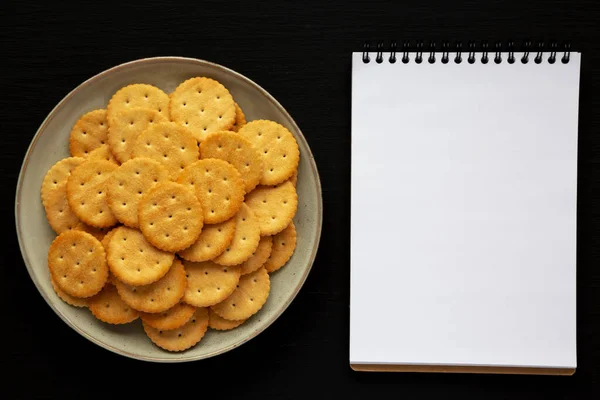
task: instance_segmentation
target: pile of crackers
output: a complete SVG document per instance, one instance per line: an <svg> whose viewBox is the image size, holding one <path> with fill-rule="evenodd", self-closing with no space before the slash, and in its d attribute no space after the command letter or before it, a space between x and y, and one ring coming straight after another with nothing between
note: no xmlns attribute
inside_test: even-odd
<svg viewBox="0 0 600 400"><path fill-rule="evenodd" d="M276 122L265 120L246 121L243 111L220 82L206 77L196 77L181 83L170 95L149 84L134 84L122 88L113 95L105 109L95 110L83 115L72 128L69 144L71 157L58 161L48 172L43 182L41 196L49 224L57 234L48 251L48 266L53 287L60 298L72 306L87 307L98 320L111 324L127 324L140 318L147 336L160 348L171 351L183 351L199 343L209 327L216 330L234 329L260 311L270 294L270 274L285 266L296 247L296 232L293 220L298 204L296 186L299 151L296 140L289 130Z"/></svg>

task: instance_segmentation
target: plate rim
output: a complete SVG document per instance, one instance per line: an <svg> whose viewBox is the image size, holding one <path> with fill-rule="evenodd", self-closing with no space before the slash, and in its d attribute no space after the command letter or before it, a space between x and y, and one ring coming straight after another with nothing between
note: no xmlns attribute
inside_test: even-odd
<svg viewBox="0 0 600 400"><path fill-rule="evenodd" d="M30 277L38 291L52 310L71 328L76 332L93 343L114 353L137 360L161 363L180 363L207 359L230 351L246 343L260 334L273 324L285 311L296 297L303 286L314 264L320 243L322 231L323 215L323 204L322 187L318 170L312 151L303 133L292 117L282 105L267 91L251 79L231 69L216 63L196 58L175 56L159 56L138 59L122 63L102 71L82 82L63 97L49 113L40 125L27 148L19 173L15 195L15 222L20 252ZM30 161L32 150L43 131L66 102L80 90L100 79L118 70L129 68L141 64L162 62L181 62L213 67L244 81L262 94L284 115L289 119L293 128L299 135L299 139L305 143L308 154L302 154L308 159L317 187L317 225L316 244L312 250L306 270L289 298L278 311L261 328L254 331L248 336L224 348L204 355L167 359L150 356L138 355L117 348L82 330L64 314L60 312L43 290L40 284L33 274L33 268L24 248L22 237L23 233L20 227L20 200L23 184L23 174Z"/></svg>

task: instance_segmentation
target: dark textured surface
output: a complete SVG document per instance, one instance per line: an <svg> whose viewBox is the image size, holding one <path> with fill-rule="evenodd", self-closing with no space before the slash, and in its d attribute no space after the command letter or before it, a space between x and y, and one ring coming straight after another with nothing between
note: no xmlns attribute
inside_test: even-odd
<svg viewBox="0 0 600 400"><path fill-rule="evenodd" d="M121 2L117 8L102 4L87 9L82 1L73 7L55 1L50 7L9 1L0 3L0 48L2 56L0 84L2 159L0 170L4 226L0 280L3 350L0 363L10 371L1 378L3 391L20 390L15 397L77 397L114 395L122 384L131 396L149 390L156 395L181 395L185 391L199 398L220 387L225 398L297 398L335 396L350 398L443 398L453 393L469 399L593 398L600 384L600 64L600 4L597 0L511 1L305 1L241 3L214 1L175 3L161 1ZM572 378L547 377L355 373L348 367L350 94L350 52L360 50L364 39L488 40L525 38L571 40L575 48L584 52L581 77L578 236L578 371ZM264 333L238 349L213 359L182 365L148 364L120 357L90 343L69 328L47 306L29 278L19 252L13 221L14 192L21 161L34 132L54 105L80 82L107 68L133 59L161 55L177 55L201 58L228 66L261 84L285 106L305 133L319 166L323 186L325 211L323 236L317 260L303 290L282 317ZM231 383L218 386L215 379L226 377ZM390 124L402 124L390 117Z"/></svg>

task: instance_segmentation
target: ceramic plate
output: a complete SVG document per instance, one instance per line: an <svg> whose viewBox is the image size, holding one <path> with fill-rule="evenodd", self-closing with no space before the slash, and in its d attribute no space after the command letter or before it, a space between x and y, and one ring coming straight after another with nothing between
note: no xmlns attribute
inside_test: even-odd
<svg viewBox="0 0 600 400"><path fill-rule="evenodd" d="M70 93L52 110L35 135L24 158L17 186L15 208L17 233L20 247L28 272L42 296L63 321L92 342L116 353L133 358L159 362L180 362L204 359L232 350L261 333L283 313L303 285L314 261L320 238L322 222L322 194L317 168L311 151L302 133L290 115L271 95L251 80L227 68L202 60L174 57L162 57L139 60L120 65L103 72L82 83ZM294 219L298 235L296 251L286 266L271 276L271 293L263 308L243 325L231 331L221 332L209 330L201 342L189 350L179 353L171 353L158 348L146 337L139 319L133 323L121 326L112 326L96 320L87 308L80 309L70 306L59 299L51 286L47 264L47 250L56 235L48 225L40 198L40 190L44 176L50 167L61 159L69 156L68 141L71 128L81 115L94 109L104 108L111 97L119 88L134 83L149 83L170 94L182 81L195 76L206 76L218 80L228 88L245 113L248 121L256 119L269 119L284 125L294 134L300 148L300 161L297 188L299 200L297 213Z"/></svg>

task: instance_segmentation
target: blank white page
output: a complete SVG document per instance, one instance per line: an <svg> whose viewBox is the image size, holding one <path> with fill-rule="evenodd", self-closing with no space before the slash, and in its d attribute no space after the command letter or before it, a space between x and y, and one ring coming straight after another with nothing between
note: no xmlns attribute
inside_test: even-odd
<svg viewBox="0 0 600 400"><path fill-rule="evenodd" d="M353 53L352 81L351 252L350 364L375 364L576 368L576 232L577 144L580 53L571 53L570 63L547 63L548 53L541 64L520 62L521 54L515 53L516 64L491 62L470 64L441 63L414 62L415 53L408 64L388 62L389 54L384 54L384 63L376 64L374 52L368 65L361 62L362 53Z"/></svg>

